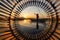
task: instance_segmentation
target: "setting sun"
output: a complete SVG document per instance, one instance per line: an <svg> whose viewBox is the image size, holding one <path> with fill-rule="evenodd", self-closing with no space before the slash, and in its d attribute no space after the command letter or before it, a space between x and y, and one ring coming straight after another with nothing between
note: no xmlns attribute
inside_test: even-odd
<svg viewBox="0 0 60 40"><path fill-rule="evenodd" d="M24 15L23 17L26 18L28 17Z"/></svg>

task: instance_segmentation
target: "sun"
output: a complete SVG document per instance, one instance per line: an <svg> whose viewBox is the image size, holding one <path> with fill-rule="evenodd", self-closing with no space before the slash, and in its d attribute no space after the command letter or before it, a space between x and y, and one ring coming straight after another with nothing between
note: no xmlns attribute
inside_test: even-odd
<svg viewBox="0 0 60 40"><path fill-rule="evenodd" d="M25 15L22 17L27 18L27 16Z"/></svg>

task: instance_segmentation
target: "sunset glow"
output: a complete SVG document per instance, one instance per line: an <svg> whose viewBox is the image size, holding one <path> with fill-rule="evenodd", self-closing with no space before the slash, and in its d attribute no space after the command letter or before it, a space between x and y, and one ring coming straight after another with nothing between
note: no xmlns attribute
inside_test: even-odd
<svg viewBox="0 0 60 40"><path fill-rule="evenodd" d="M25 15L22 17L27 18L27 16Z"/></svg>
<svg viewBox="0 0 60 40"><path fill-rule="evenodd" d="M28 7L21 11L20 16L20 17L29 18L36 18L36 14L39 14L39 18L47 18L48 14L42 9L38 7L34 6L29 6L31 7Z"/></svg>

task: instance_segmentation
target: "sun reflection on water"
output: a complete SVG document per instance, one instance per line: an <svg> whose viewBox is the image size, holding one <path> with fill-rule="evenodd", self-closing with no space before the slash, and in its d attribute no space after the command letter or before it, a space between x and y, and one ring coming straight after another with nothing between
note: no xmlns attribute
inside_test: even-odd
<svg viewBox="0 0 60 40"><path fill-rule="evenodd" d="M25 20L19 21L19 24L22 26L27 26L31 24L31 20L27 19L29 20Z"/></svg>

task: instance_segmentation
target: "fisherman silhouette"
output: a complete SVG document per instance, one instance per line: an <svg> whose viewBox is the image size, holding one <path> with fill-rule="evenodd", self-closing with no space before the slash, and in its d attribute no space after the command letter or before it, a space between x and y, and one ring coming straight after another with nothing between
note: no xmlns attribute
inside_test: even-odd
<svg viewBox="0 0 60 40"><path fill-rule="evenodd" d="M36 28L38 31L39 27L38 23L39 15L39 14L36 14L37 23L36 24Z"/></svg>

